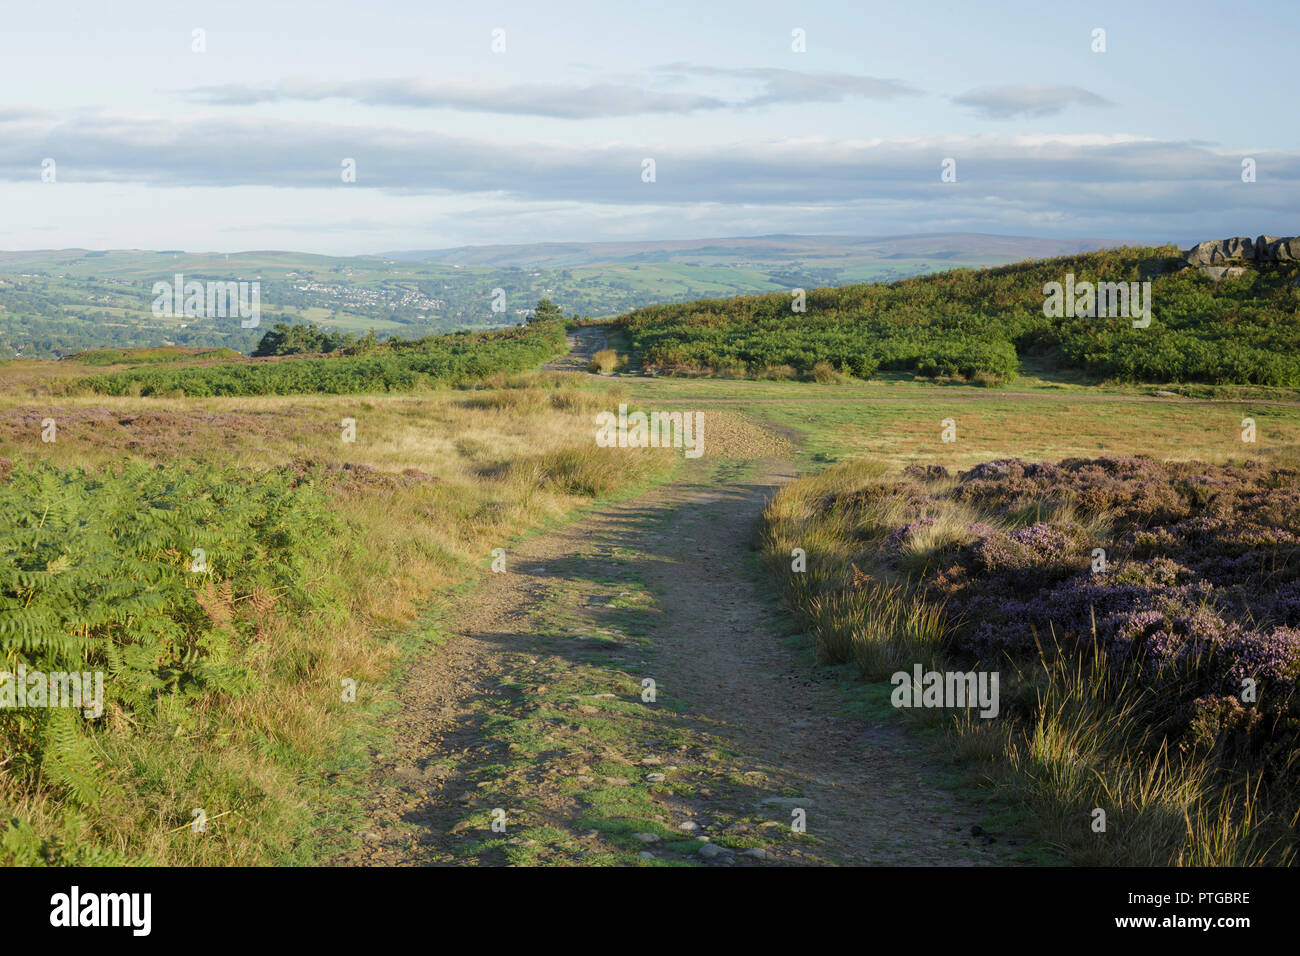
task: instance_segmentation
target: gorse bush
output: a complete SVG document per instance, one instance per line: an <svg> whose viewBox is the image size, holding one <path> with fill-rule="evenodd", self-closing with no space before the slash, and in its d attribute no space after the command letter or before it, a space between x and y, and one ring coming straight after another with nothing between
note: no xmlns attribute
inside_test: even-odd
<svg viewBox="0 0 1300 956"><path fill-rule="evenodd" d="M1022 358L1033 354L1052 365L1125 381L1227 383L1300 387L1300 294L1294 266L1254 271L1239 279L1215 282L1195 269L1173 271L1180 254L1175 247L1118 249L980 270L964 269L887 284L867 284L808 290L805 313L792 312L790 294L779 293L648 307L631 312L620 320L644 365L665 370L707 368L721 374L759 374L764 368L788 366L805 373L823 362L860 379L882 371L902 371L930 377L960 377L988 386L1014 378ZM1153 315L1150 327L1137 329L1125 318L1048 318L1043 313L1045 283L1062 281L1068 272L1079 282L1132 282L1150 278Z"/></svg>
<svg viewBox="0 0 1300 956"><path fill-rule="evenodd" d="M73 387L111 395L172 395L180 393L192 397L315 393L339 394L409 390L426 385L461 382L501 372L512 373L530 369L562 352L566 346L562 323L550 322L521 328L432 336L415 341L389 340L360 354L329 357L233 362L198 367L134 369L86 378L73 383Z"/></svg>

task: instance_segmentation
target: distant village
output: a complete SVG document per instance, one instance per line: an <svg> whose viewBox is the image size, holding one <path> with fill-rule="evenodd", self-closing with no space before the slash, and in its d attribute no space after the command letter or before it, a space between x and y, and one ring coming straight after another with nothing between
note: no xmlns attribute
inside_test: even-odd
<svg viewBox="0 0 1300 956"><path fill-rule="evenodd" d="M309 280L293 286L296 291L315 293L354 305L388 308L398 307L436 311L445 309L445 300L438 298L432 298L414 290L402 290L400 294L395 294L390 290L341 285L325 284Z"/></svg>

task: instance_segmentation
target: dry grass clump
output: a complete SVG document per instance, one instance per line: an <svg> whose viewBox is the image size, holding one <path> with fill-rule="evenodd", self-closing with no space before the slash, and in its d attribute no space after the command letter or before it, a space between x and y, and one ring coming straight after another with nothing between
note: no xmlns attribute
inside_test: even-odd
<svg viewBox="0 0 1300 956"><path fill-rule="evenodd" d="M594 354L588 367L590 372L603 375L609 375L625 365L627 360L625 356L620 356L614 349L606 348L598 351Z"/></svg>

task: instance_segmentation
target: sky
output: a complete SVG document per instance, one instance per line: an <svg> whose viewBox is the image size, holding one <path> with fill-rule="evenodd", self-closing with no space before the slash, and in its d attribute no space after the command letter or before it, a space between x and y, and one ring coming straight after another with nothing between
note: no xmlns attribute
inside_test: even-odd
<svg viewBox="0 0 1300 956"><path fill-rule="evenodd" d="M803 234L886 235L953 231L1183 243L1231 235L1300 234L1300 130L1291 79L1300 36L1300 4L1292 0L1205 2L802 2L437 2L312 0L44 0L6 6L0 26L0 249L131 248L226 252L277 249L344 255L485 244ZM1253 161L1254 181L1242 181L1245 160Z"/></svg>

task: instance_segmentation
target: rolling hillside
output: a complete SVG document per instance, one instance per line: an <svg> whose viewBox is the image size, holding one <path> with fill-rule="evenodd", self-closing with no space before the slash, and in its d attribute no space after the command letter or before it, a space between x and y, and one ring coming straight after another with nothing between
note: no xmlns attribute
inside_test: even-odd
<svg viewBox="0 0 1300 956"><path fill-rule="evenodd" d="M619 319L632 348L646 366L656 370L790 377L817 369L865 378L888 371L993 384L1013 380L1027 360L1054 369L1129 382L1183 382L1300 387L1300 292L1295 261L1237 270L1242 274L1217 281L1200 269L1187 267L1176 246L1154 248L1123 248L977 270L964 269L892 283L809 289L803 302L789 293L664 305L637 310ZM1110 302L1094 297L1094 316L1081 306L1053 317L1044 310L1052 282L1083 292L1085 283L1122 283L1126 305L1150 307L1149 323L1130 314L1101 315Z"/></svg>

